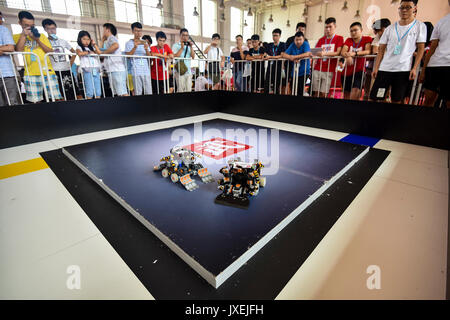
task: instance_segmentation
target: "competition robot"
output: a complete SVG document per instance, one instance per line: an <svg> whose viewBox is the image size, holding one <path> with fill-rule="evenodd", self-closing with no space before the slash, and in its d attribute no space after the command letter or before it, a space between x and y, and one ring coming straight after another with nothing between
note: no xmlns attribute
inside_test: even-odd
<svg viewBox="0 0 450 320"><path fill-rule="evenodd" d="M228 162L228 166L223 167L219 171L224 177L218 181L219 185L218 188L223 192L215 198L215 202L221 204L244 208L247 208L249 204L249 196L256 196L259 192L259 187L265 187L266 183L266 177L261 177L261 170L264 166L259 160L255 159L253 163L242 162L240 158L237 158Z"/></svg>
<svg viewBox="0 0 450 320"><path fill-rule="evenodd" d="M170 176L172 182L175 183L180 182L188 191L192 191L200 187L191 177L197 175L201 178L204 183L214 182L214 178L202 164L196 162L196 158L201 158L201 155L190 150L179 146L175 146L170 151L170 155L165 157L160 160L162 163L153 167L155 171L161 171L162 176L166 178Z"/></svg>

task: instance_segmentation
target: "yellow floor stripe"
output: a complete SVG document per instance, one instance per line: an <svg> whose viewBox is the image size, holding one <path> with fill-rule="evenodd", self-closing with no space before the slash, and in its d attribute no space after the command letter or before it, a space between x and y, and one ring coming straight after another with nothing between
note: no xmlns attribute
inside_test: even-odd
<svg viewBox="0 0 450 320"><path fill-rule="evenodd" d="M4 179L15 176L35 171L48 168L48 166L42 157L32 159L0 166L0 179Z"/></svg>

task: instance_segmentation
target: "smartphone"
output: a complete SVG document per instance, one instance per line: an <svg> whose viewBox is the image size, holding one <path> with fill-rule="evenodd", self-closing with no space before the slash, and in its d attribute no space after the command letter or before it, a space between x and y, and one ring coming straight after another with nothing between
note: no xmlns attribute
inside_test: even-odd
<svg viewBox="0 0 450 320"><path fill-rule="evenodd" d="M311 48L311 51L312 55L317 56L319 52L322 52L322 48Z"/></svg>

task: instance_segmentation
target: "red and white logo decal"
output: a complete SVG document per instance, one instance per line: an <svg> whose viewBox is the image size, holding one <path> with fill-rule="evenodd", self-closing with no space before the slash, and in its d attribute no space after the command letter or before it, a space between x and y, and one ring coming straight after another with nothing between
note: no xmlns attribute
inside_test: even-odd
<svg viewBox="0 0 450 320"><path fill-rule="evenodd" d="M237 142L228 140L221 138L212 138L212 139L192 144L184 147L200 154L207 156L216 160L219 160L248 149L252 147L251 146Z"/></svg>

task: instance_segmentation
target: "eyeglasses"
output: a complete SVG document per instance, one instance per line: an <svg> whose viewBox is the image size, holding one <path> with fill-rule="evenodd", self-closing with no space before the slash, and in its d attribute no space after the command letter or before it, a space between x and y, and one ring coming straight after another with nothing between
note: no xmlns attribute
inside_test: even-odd
<svg viewBox="0 0 450 320"><path fill-rule="evenodd" d="M401 6L397 8L399 9L397 10L401 11L403 10L408 11L412 9L414 7L410 6Z"/></svg>

